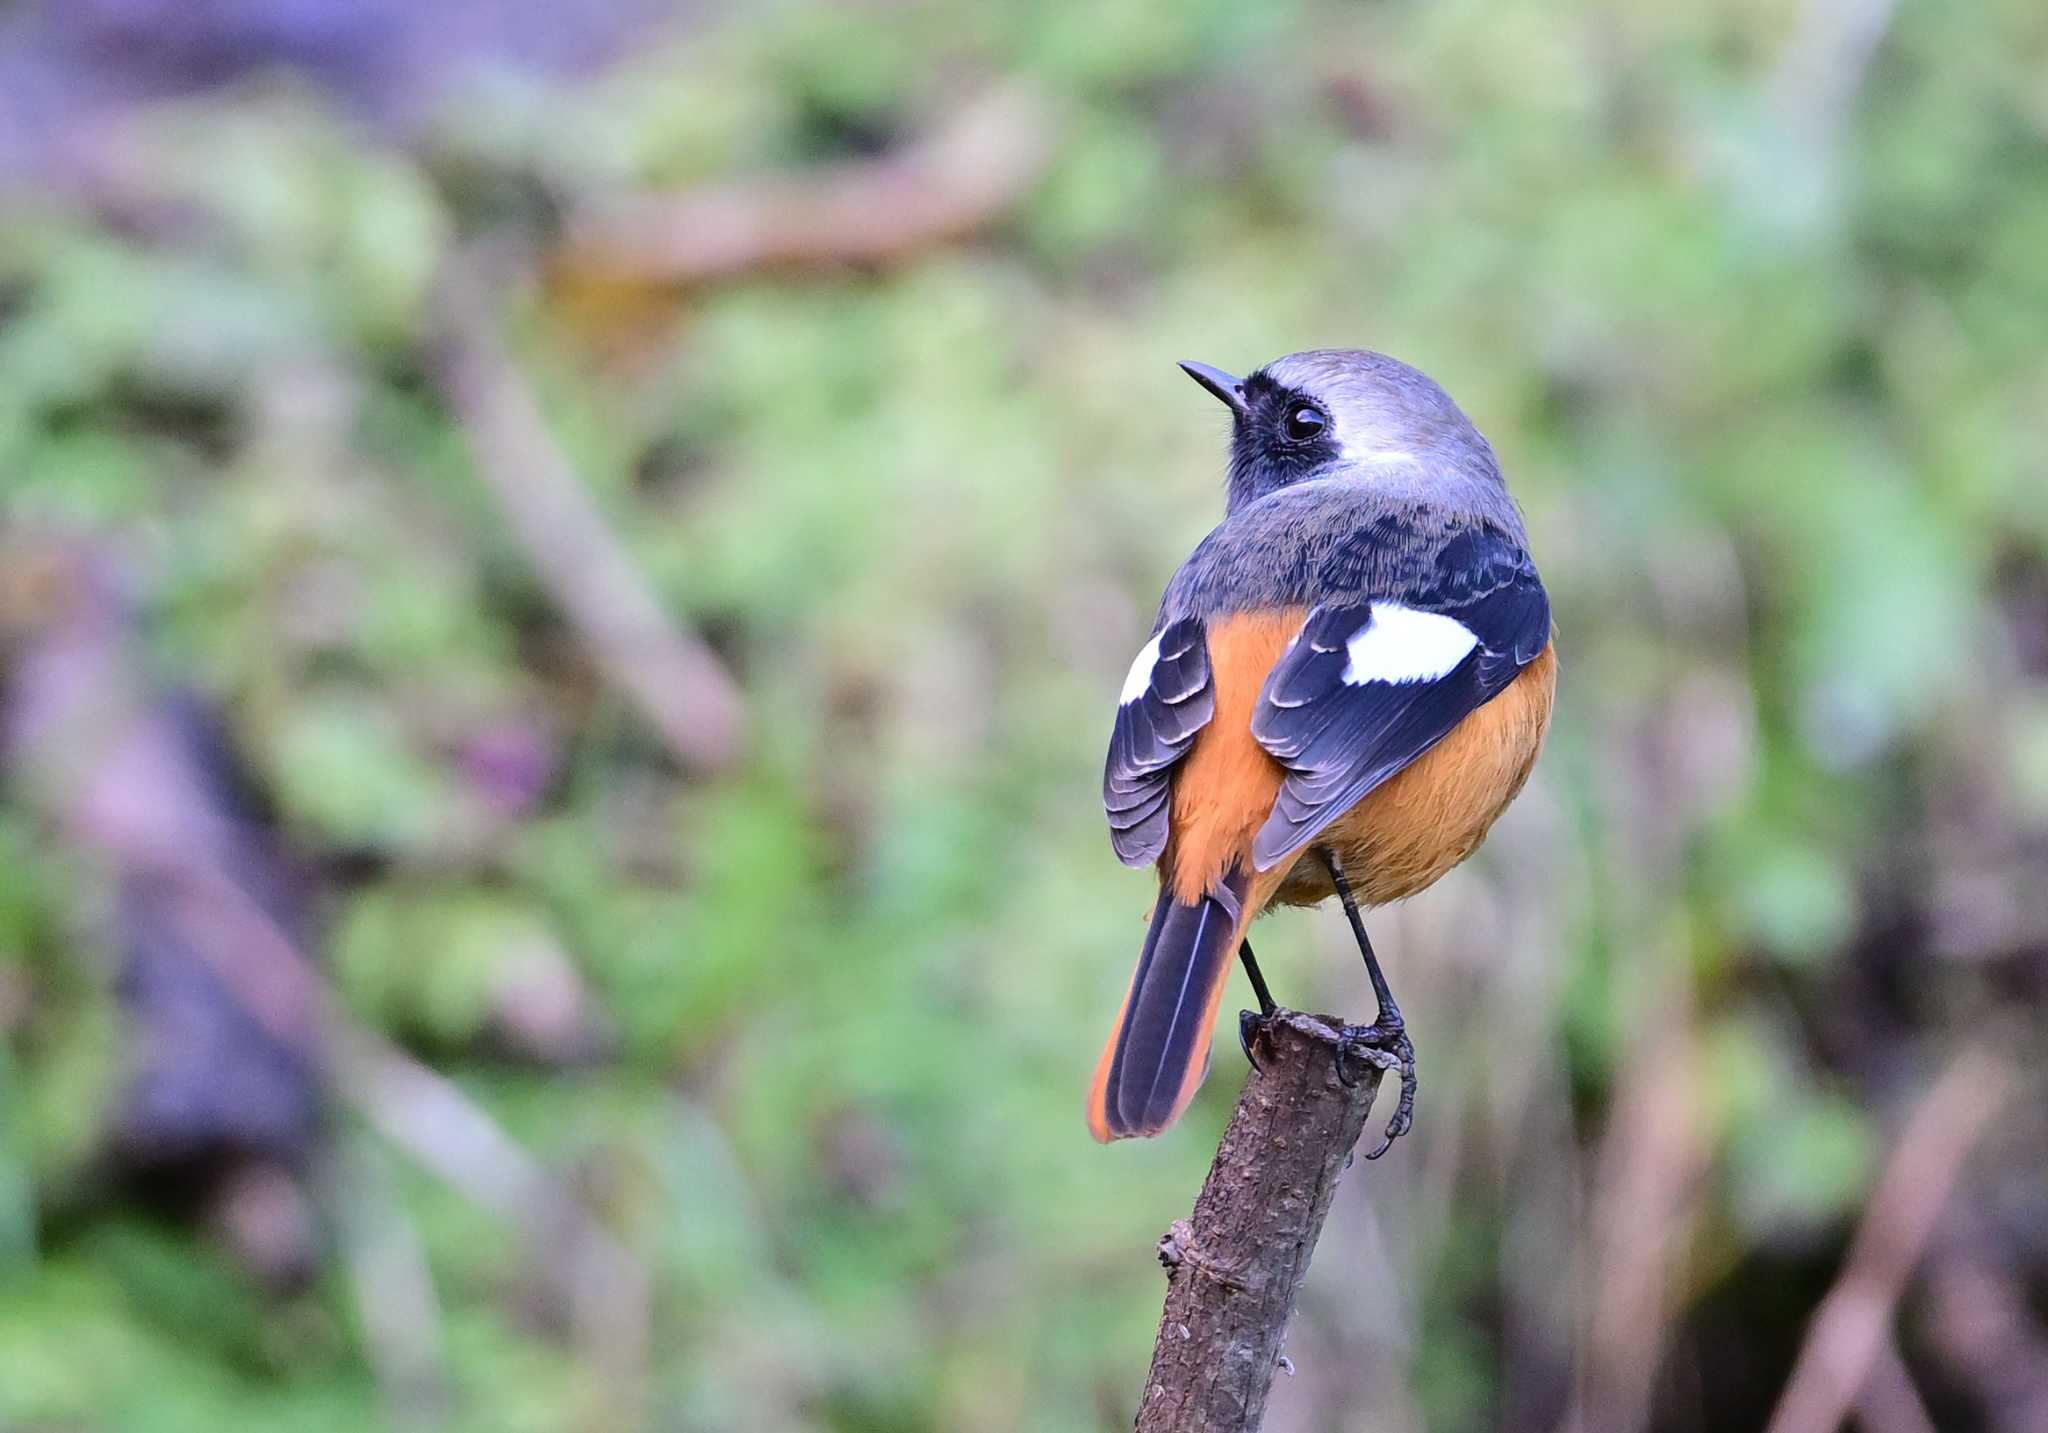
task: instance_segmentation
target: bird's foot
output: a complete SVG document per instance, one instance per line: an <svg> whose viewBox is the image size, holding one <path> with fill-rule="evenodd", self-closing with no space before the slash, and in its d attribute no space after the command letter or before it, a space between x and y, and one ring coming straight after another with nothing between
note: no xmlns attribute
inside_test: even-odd
<svg viewBox="0 0 2048 1433"><path fill-rule="evenodd" d="M1338 1077L1347 1087L1357 1084L1349 1072L1349 1060L1355 1057L1381 1071L1398 1072L1401 1083L1396 1112L1387 1127L1381 1144L1366 1157L1376 1160L1412 1128L1417 1079L1413 1047L1398 1014L1368 1026L1345 1026L1340 1033L1336 1066Z"/></svg>
<svg viewBox="0 0 2048 1433"><path fill-rule="evenodd" d="M1266 1039L1273 1011L1259 1012L1246 1009L1240 1011L1239 1026L1240 1044L1246 1059L1254 1071L1264 1072L1256 1053L1256 1047Z"/></svg>

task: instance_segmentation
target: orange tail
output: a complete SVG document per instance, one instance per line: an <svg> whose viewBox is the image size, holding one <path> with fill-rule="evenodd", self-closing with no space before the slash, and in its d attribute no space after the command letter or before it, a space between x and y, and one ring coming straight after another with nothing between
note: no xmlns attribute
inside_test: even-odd
<svg viewBox="0 0 2048 1433"><path fill-rule="evenodd" d="M1221 882L1191 904L1175 901L1171 882L1163 884L1127 998L1098 1064L1088 1103L1089 1127L1099 1141L1158 1134L1172 1124L1189 1104L1206 1074L1214 1021L1242 932L1255 912L1247 903L1252 881L1243 868L1235 865Z"/></svg>

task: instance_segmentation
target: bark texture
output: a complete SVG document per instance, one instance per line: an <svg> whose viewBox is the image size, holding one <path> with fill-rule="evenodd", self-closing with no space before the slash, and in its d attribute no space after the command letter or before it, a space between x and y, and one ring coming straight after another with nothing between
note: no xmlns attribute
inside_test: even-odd
<svg viewBox="0 0 2048 1433"><path fill-rule="evenodd" d="M1337 1077L1341 1023L1333 1017L1278 1011L1256 1049L1262 1068L1249 1074L1190 1219L1175 1221L1158 1246L1169 1288L1149 1374L1136 1418L1137 1433L1250 1433L1260 1427L1291 1315L1336 1187L1358 1141L1379 1088L1381 1071L1355 1055L1346 1062L1352 1086Z"/></svg>

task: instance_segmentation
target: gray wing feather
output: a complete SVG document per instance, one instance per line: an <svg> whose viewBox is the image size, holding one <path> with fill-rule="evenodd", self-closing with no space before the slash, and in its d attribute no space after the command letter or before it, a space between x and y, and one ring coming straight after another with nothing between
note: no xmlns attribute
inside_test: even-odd
<svg viewBox="0 0 2048 1433"><path fill-rule="evenodd" d="M1115 852L1123 863L1137 867L1154 861L1164 852L1168 836L1172 769L1214 714L1214 689L1201 619L1189 616L1166 626L1159 634L1159 653L1143 692L1118 708L1106 763L1102 794Z"/></svg>

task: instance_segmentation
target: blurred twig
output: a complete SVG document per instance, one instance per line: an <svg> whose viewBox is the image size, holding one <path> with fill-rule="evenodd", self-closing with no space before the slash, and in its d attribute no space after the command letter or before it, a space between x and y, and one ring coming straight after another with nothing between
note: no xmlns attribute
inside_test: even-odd
<svg viewBox="0 0 2048 1433"><path fill-rule="evenodd" d="M1288 1325L1340 1176L1350 1160L1380 1086L1380 1071L1367 1067L1352 1086L1339 1080L1337 1020L1284 1011L1271 1021L1259 1048L1261 1067L1249 1074L1189 1221L1176 1221L1158 1247L1168 1274L1168 1289L1152 1362L1136 1420L1137 1433L1253 1433L1260 1427Z"/></svg>
<svg viewBox="0 0 2048 1433"><path fill-rule="evenodd" d="M1596 1230L1591 1279L1592 1305L1584 1368L1566 1427L1580 1433L1625 1433L1648 1426L1652 1383L1669 1322L1669 1294L1674 1267L1683 1254L1695 1219L1700 1182L1709 1162L1697 1111L1700 1079L1690 991L1683 975L1674 971L1657 1013L1645 1023L1619 1080L1620 1097L1599 1157L1590 1224Z"/></svg>
<svg viewBox="0 0 2048 1433"><path fill-rule="evenodd" d="M606 1426L631 1424L645 1377L650 1296L646 1273L598 1219L461 1089L347 1015L301 942L269 904L223 833L236 823L222 807L216 775L197 768L187 747L166 738L163 705L137 670L127 612L113 592L110 560L85 550L46 557L51 571L6 715L10 754L36 777L28 786L63 836L120 881L148 890L147 918L165 939L194 955L244 1014L284 1046L312 1051L337 1094L379 1132L476 1203L520 1225L566 1305L579 1342L606 1377ZM253 829L246 836L270 846L275 838Z"/></svg>
<svg viewBox="0 0 2048 1433"><path fill-rule="evenodd" d="M882 158L837 164L796 178L755 179L595 204L573 217L562 262L569 269L613 278L679 284L704 283L764 269L888 263L976 231L1011 208L1042 172L1050 153L1050 121L1045 103L1034 91L1014 82L987 91L931 133Z"/></svg>
<svg viewBox="0 0 2048 1433"><path fill-rule="evenodd" d="M549 1257L580 1348L605 1378L605 1393L611 1404L601 1426L630 1426L644 1410L637 1406L648 1370L651 1294L648 1272L572 1194L454 1083L355 1023L335 1026L334 1059L345 1089L376 1131L475 1202L518 1225Z"/></svg>
<svg viewBox="0 0 2048 1433"><path fill-rule="evenodd" d="M401 1203L381 1152L364 1140L335 1160L330 1182L337 1188L333 1209L344 1264L362 1328L365 1355L382 1389L389 1421L396 1427L428 1426L445 1418L451 1386L446 1366L443 1312L423 1239Z"/></svg>
<svg viewBox="0 0 2048 1433"><path fill-rule="evenodd" d="M627 549L611 529L547 427L535 394L498 339L488 297L495 268L472 254L449 265L440 293L436 376L463 425L481 479L494 495L539 576L585 639L605 677L631 700L685 766L716 771L735 759L743 744L744 709L737 687L710 649L665 614Z"/></svg>
<svg viewBox="0 0 2048 1433"><path fill-rule="evenodd" d="M1856 1414L1863 1433L1940 1433L1912 1378L1895 1339L1887 1333L1877 1348L1869 1376L1855 1401Z"/></svg>
<svg viewBox="0 0 2048 1433"><path fill-rule="evenodd" d="M1954 1059L1908 1120L1849 1251L1843 1271L1814 1316L1790 1378L1768 1428L1768 1433L1833 1433L1847 1415L1885 1347L1898 1301L1967 1157L2005 1095L2011 1076L2004 1064L1984 1049L1971 1047Z"/></svg>
<svg viewBox="0 0 2048 1433"><path fill-rule="evenodd" d="M1782 115L1805 131L1833 140L1844 130L1869 70L1895 18L1899 0L1809 0L1801 9L1798 25L1770 81L1769 90Z"/></svg>
<svg viewBox="0 0 2048 1433"><path fill-rule="evenodd" d="M317 970L286 933L238 885L204 869L162 873L180 887L166 909L185 937L256 1019L269 1022L278 1010L309 1012L338 1092L376 1131L476 1204L515 1224L528 1236L566 1305L579 1342L607 1376L611 1396L630 1402L645 1373L650 1293L646 1273L601 1223L460 1087L342 1012Z"/></svg>

